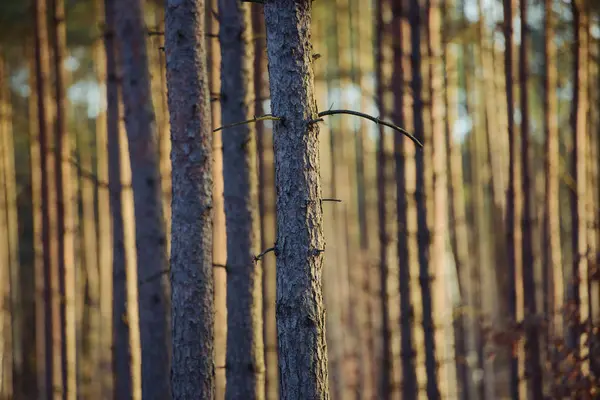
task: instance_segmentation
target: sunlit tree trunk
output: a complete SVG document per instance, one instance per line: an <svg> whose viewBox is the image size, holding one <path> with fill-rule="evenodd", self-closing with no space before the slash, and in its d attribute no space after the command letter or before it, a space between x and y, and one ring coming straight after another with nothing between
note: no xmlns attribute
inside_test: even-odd
<svg viewBox="0 0 600 400"><path fill-rule="evenodd" d="M282 120L274 121L274 141L277 201L277 239L275 252L277 259L277 318L280 376L280 398L285 399L300 398L329 399L327 372L327 354L325 336L325 317L321 279L324 247L320 177L318 125L313 121L317 116L314 94L314 80L310 34L312 1L280 0L266 2L264 7L272 109L273 114Z"/></svg>
<svg viewBox="0 0 600 400"><path fill-rule="evenodd" d="M571 126L573 133L573 151L571 169L571 175L575 182L575 190L571 191L572 244L573 264L567 288L567 299L573 306L573 314L569 315L569 329L567 343L576 356L587 356L587 346L582 337L589 313L588 298L588 280L586 216L586 203L587 179L586 170L587 98L587 65L588 17L585 2L578 0L572 2L574 38L573 43L573 71L574 93L571 114ZM585 360L582 364L583 372L587 369L588 364Z"/></svg>
<svg viewBox="0 0 600 400"><path fill-rule="evenodd" d="M39 138L39 156L41 172L41 199L43 272L44 313L45 383L45 396L50 397L55 395L62 396L64 391L61 366L61 329L58 263L58 244L57 240L55 174L57 164L54 156L53 123L53 108L51 104L50 71L50 61L47 22L47 5L45 0L36 0L34 13L35 21L36 77L38 108Z"/></svg>
<svg viewBox="0 0 600 400"><path fill-rule="evenodd" d="M275 199L272 138L263 122L257 122L256 127L256 134L258 157L258 206L260 217L260 249L266 249L273 245L275 238L274 203ZM270 256L266 256L261 259L263 274L262 278L263 314L263 334L265 369L265 398L273 400L278 398L277 334L275 316L275 289L276 274L274 258ZM254 87L255 99L254 104L256 116L265 114L263 103L268 96L268 83L265 78L266 70L265 31L263 14L261 5L256 5L252 12L252 18L254 41Z"/></svg>
<svg viewBox="0 0 600 400"><path fill-rule="evenodd" d="M96 117L95 133L96 137L96 155L98 184L96 185L98 204L98 277L99 281L97 302L95 305L98 309L98 342L96 352L96 370L100 376L94 379L91 389L95 396L106 398L112 390L112 295L113 291L112 276L113 251L111 217L110 200L108 150L108 112L103 110ZM94 64L96 76L99 83L108 86L106 49L104 35L108 33L104 30L94 45ZM94 5L97 20L102 23L106 30L104 0L95 0ZM108 97L106 92L101 92L102 99L106 102Z"/></svg>
<svg viewBox="0 0 600 400"><path fill-rule="evenodd" d="M172 349L173 363L171 374L172 395L174 399L197 397L210 400L215 396L214 331L214 302L212 208L213 199L212 164L213 147L206 54L204 1L200 0L183 3L170 0L166 3L165 36L168 96L171 127L172 148L171 152L173 193L172 206L172 227L171 262L173 333ZM190 307L190 302L197 306Z"/></svg>
<svg viewBox="0 0 600 400"><path fill-rule="evenodd" d="M416 184L415 198L417 209L417 238L418 242L419 278L421 289L423 316L422 320L424 335L425 357L425 363L427 378L427 397L437 399L440 395L438 385L436 354L436 346L434 338L435 328L433 322L433 305L431 293L431 281L430 232L428 224L425 181L426 175L426 165L425 154L419 150L415 151ZM411 54L411 68L413 72L411 82L411 87L413 95L413 107L414 133L418 139L424 137L423 104L422 92L423 88L422 76L419 72L422 68L421 45L421 8L418 0L411 0L409 6L408 13L410 20Z"/></svg>

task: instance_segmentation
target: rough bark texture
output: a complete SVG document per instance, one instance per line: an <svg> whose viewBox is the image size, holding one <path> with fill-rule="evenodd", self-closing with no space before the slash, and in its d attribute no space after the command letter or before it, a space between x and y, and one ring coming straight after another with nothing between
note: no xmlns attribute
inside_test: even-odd
<svg viewBox="0 0 600 400"><path fill-rule="evenodd" d="M107 109L106 121L107 139L106 145L110 194L110 205L112 229L112 246L113 250L112 267L106 267L112 270L112 329L111 333L112 355L104 363L112 361L112 366L105 365L102 369L105 374L107 370L113 372L113 382L103 387L102 397L129 398L132 392L132 379L130 365L130 331L125 317L127 313L126 303L127 298L125 234L124 227L122 194L123 188L122 182L121 137L119 124L120 116L120 99L119 90L114 28L115 10L115 0L105 0L105 32L104 41L106 53L106 63L107 79L106 83Z"/></svg>
<svg viewBox="0 0 600 400"><path fill-rule="evenodd" d="M146 47L146 39L141 0L122 0L115 3L116 15L116 36L122 70L122 90L132 175L136 225L136 243L139 280L145 283L139 286L139 308L142 360L142 394L145 399L161 399L168 398L170 394L169 381L169 355L168 346L170 342L168 282L165 272L167 268L166 244L155 120L150 89L150 80Z"/></svg>
<svg viewBox="0 0 600 400"><path fill-rule="evenodd" d="M517 308L515 280L518 260L517 243L519 230L517 225L518 207L519 201L518 192L516 161L517 154L514 115L513 68L513 6L511 0L503 0L504 9L505 65L505 73L507 116L507 125L509 148L509 170L506 206L506 216L507 276L506 280L508 292L506 296L508 315L512 324L516 323ZM510 388L511 398L519 399L519 390L518 359L515 351L510 361Z"/></svg>
<svg viewBox="0 0 600 400"><path fill-rule="evenodd" d="M437 382L437 365L435 355L436 348L434 337L433 310L430 276L430 233L428 225L427 208L425 189L426 180L425 167L425 153L418 149L415 154L416 172L416 185L415 200L417 204L417 227L419 271L419 280L421 288L423 315L423 323L425 354L425 363L427 378L427 394L430 399L438 399L440 395ZM423 106L422 90L423 86L421 72L421 22L419 0L411 0L409 10L411 41L412 48L411 57L412 76L411 87L414 98L413 105L414 130L416 137L422 139L424 135Z"/></svg>
<svg viewBox="0 0 600 400"><path fill-rule="evenodd" d="M277 260L277 318L280 372L280 398L285 399L328 399L327 357L325 335L325 313L322 294L322 267L324 246L320 179L318 125L312 122L316 117L317 111L314 96L314 81L310 32L312 0L268 0L264 6L272 108L273 114L282 120L274 122L274 140L277 198L277 228L278 234L275 249Z"/></svg>
<svg viewBox="0 0 600 400"><path fill-rule="evenodd" d="M172 146L171 154L173 195L172 200L171 276L172 290L173 365L171 370L172 394L174 399L201 398L211 400L214 396L214 314L212 252L212 136L206 58L204 4L202 0L191 1L169 0L166 4L165 44L166 49L168 100L170 115Z"/></svg>
<svg viewBox="0 0 600 400"><path fill-rule="evenodd" d="M227 299L228 321L226 367L226 399L236 399L241 397L254 398L264 398L264 358L262 328L262 273L260 264L253 259L259 251L257 246L259 239L257 205L257 183L255 130L253 124L244 124L223 131L223 159L224 193L227 239ZM249 5L236 0L219 0L221 62L221 100L222 124L226 125L252 118L253 114L254 87L252 83L253 53L250 22Z"/></svg>

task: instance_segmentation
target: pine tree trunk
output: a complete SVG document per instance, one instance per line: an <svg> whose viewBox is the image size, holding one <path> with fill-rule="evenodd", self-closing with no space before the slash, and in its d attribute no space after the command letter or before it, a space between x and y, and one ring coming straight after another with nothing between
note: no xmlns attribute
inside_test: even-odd
<svg viewBox="0 0 600 400"><path fill-rule="evenodd" d="M588 23L586 11L583 1L577 0L572 2L574 36L573 43L573 64L574 78L573 97L571 115L571 125L573 133L573 151L571 169L571 175L575 181L575 190L571 192L572 243L573 263L569 285L567 289L567 299L573 306L573 314L569 316L569 331L567 343L576 356L586 356L580 353L586 346L581 337L584 332L584 325L589 315L588 298L587 242L586 227L586 172L587 100L586 92L587 84L587 57Z"/></svg>
<svg viewBox="0 0 600 400"><path fill-rule="evenodd" d="M258 206L260 217L260 249L266 249L273 245L275 232L274 209L275 196L274 183L274 169L272 163L273 152L272 139L263 122L258 122L256 126L256 131L258 158L258 170L259 182L258 189ZM274 400L278 398L277 334L275 316L275 308L276 274L274 258L268 255L261 260L263 272L262 280L263 312L264 329L263 334L265 369L265 397L269 400ZM252 13L252 19L254 39L254 71L255 115L264 115L263 99L268 98L268 83L264 78L266 67L265 31L263 14L261 5L256 5Z"/></svg>
<svg viewBox="0 0 600 400"><path fill-rule="evenodd" d="M50 90L50 61L47 22L47 5L45 0L36 0L34 14L35 20L36 78L38 105L39 143L39 156L41 172L41 206L43 258L44 328L45 369L45 395L49 397L55 395L62 396L63 389L61 361L60 309L58 263L58 244L56 236L56 208L55 173L56 165L54 153L51 95Z"/></svg>
<svg viewBox="0 0 600 400"><path fill-rule="evenodd" d="M112 211L110 207L111 195L109 187L108 132L108 111L101 111L96 118L96 155L98 184L96 184L98 207L98 263L99 279L97 305L99 314L98 331L98 347L95 354L99 377L95 378L91 390L99 398L111 397L112 391L112 300L113 286L112 282L113 266L112 228L110 215ZM104 43L105 30L94 45L94 65L97 79L100 84L106 84L108 91L107 66L107 49ZM106 29L105 9L103 0L95 0L94 4L96 17ZM101 95L105 101L109 98L104 91ZM117 89L112 82L111 90ZM110 115L114 118L119 116Z"/></svg>
<svg viewBox="0 0 600 400"><path fill-rule="evenodd" d="M430 399L438 399L440 395L437 380L437 363L435 357L436 348L434 339L433 306L431 292L430 253L430 233L427 214L428 213L425 192L426 169L425 155L423 151L417 150L415 154L416 172L416 186L415 199L417 206L417 225L418 229L417 238L418 242L419 278L421 289L423 316L423 322L425 354L425 365L427 377L427 394ZM414 98L413 103L414 132L417 138L424 138L423 104L422 91L423 85L421 73L422 64L421 59L421 8L418 0L411 0L408 12L410 21L411 51L411 63L412 73L411 87Z"/></svg>
<svg viewBox="0 0 600 400"><path fill-rule="evenodd" d="M504 9L505 69L506 97L508 122L507 126L509 149L509 171L506 207L507 263L507 291L506 295L508 314L512 324L516 324L517 303L515 283L518 260L517 241L519 236L518 231L517 217L520 198L518 191L518 182L515 177L518 173L516 162L518 148L515 132L514 109L513 75L513 6L511 0L503 0ZM519 382L517 353L513 351L510 363L510 378L511 398L519 399Z"/></svg>
<svg viewBox="0 0 600 400"><path fill-rule="evenodd" d="M173 365L171 375L173 399L194 398L213 399L215 394L214 375L214 296L212 254L212 138L209 88L207 83L206 45L204 35L204 2L200 0L183 3L169 0L166 5L166 41L168 100L170 114L172 145L171 155L173 184L171 262L173 333Z"/></svg>
<svg viewBox="0 0 600 400"><path fill-rule="evenodd" d="M127 198L124 188L124 163L121 158L128 153L122 150L125 146L123 133L120 127L120 121L122 114L120 110L119 75L117 60L115 37L115 0L105 0L105 27L104 42L106 53L106 69L107 77L106 86L107 110L106 117L108 177L111 220L112 226L112 268L111 283L113 296L110 305L112 309L111 334L112 352L111 357L106 356L105 362L112 360L112 365L105 367L113 373L112 382L105 382L102 393L102 397L128 398L135 397L135 383L133 377L131 339L132 335L128 321L127 301L128 297L128 287L127 271L135 266L135 262L131 264L133 249L129 248L127 232L132 230L132 216L128 215Z"/></svg>
<svg viewBox="0 0 600 400"><path fill-rule="evenodd" d="M227 129L223 133L223 164L225 209L227 233L227 295L228 327L226 369L226 398L235 399L244 396L251 398L264 398L264 356L262 331L262 272L254 257L258 254L259 232L257 209L257 181L255 132L254 125L245 124ZM219 0L221 60L221 100L222 124L226 125L250 119L254 114L254 87L252 83L254 62L249 7L236 0Z"/></svg>
<svg viewBox="0 0 600 400"><path fill-rule="evenodd" d="M525 315L525 367L528 374L528 391L532 398L539 399L543 398L542 375L540 360L539 335L536 323L528 320L536 318L537 310L534 271L535 263L533 251L533 238L532 197L530 157L528 87L527 89L528 76L527 41L529 28L527 24L527 0L521 0L520 9L522 25L520 51L519 57L520 101L522 119L521 128L521 179L523 198L523 211L521 223L522 235L522 249L523 263L522 274Z"/></svg>
<svg viewBox="0 0 600 400"><path fill-rule="evenodd" d="M277 262L277 318L280 376L280 398L285 399L307 398L314 399L328 399L327 358L325 335L325 318L321 278L324 246L320 179L318 125L312 121L317 118L310 32L312 2L308 0L268 0L264 7L272 107L273 115L281 119L274 122L274 140L277 198L277 241L275 247Z"/></svg>
<svg viewBox="0 0 600 400"><path fill-rule="evenodd" d="M115 4L116 14L115 24L116 36L123 76L122 91L131 166L135 211L138 273L141 283L138 290L139 301L142 366L142 394L145 399L164 399L170 396L169 379L170 357L168 348L170 341L169 291L166 271L168 266L166 250L166 240L163 213L156 126L150 88L150 80L141 0L120 1Z"/></svg>

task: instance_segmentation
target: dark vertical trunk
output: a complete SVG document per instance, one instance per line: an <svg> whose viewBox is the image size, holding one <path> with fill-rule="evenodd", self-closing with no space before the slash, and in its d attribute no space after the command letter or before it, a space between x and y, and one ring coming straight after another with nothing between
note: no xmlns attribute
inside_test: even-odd
<svg viewBox="0 0 600 400"><path fill-rule="evenodd" d="M387 225L386 192L386 160L384 127L380 125L378 129L377 157L376 162L378 223L379 253L380 298L382 325L382 359L380 389L381 398L387 398L391 392L392 373L391 326L389 312L389 298L388 291L389 269L388 255L389 237ZM376 23L375 28L376 42L375 47L376 100L380 118L385 117L384 97L385 91L383 78L384 44L385 27L383 19L385 0L377 0L375 12Z"/></svg>
<svg viewBox="0 0 600 400"><path fill-rule="evenodd" d="M419 280L421 288L423 315L423 321L425 356L425 365L427 377L427 394L430 399L439 399L440 395L437 382L437 365L435 356L436 346L434 338L433 309L431 290L430 255L430 234L427 215L427 206L425 192L425 159L423 151L417 150L415 154L416 182L415 200L417 205L417 229L419 272ZM411 67L413 72L411 82L411 87L413 95L413 107L414 129L415 136L422 140L424 136L423 105L422 91L423 85L420 72L422 67L421 60L421 8L418 0L411 0L408 13L410 19L411 53Z"/></svg>
<svg viewBox="0 0 600 400"><path fill-rule="evenodd" d="M406 144L404 138L400 135L394 134L394 149L396 192L397 224L398 233L397 240L397 248L399 267L400 323L402 379L402 397L408 399L413 398L418 389L415 360L415 350L413 346L413 332L414 312L411 301L411 288L410 263L408 239L409 235L408 226L408 207L406 181L405 148ZM405 126L406 122L404 113L405 103L405 72L403 66L404 39L407 34L406 25L402 23L402 19L406 17L405 0L394 0L392 5L394 26L393 42L394 56L394 73L392 77L392 84L394 95L395 122L400 126Z"/></svg>
<svg viewBox="0 0 600 400"><path fill-rule="evenodd" d="M273 115L281 119L274 122L274 141L277 199L277 239L275 252L277 259L277 317L280 375L280 395L282 399L302 398L328 399L327 358L325 335L325 318L321 280L324 246L320 178L318 125L312 121L317 117L314 87L310 33L312 1L308 0L267 0L264 7L272 107Z"/></svg>
<svg viewBox="0 0 600 400"><path fill-rule="evenodd" d="M139 313L142 365L142 394L145 399L164 399L170 395L169 380L170 357L168 348L170 341L169 290L167 277L164 273L168 266L166 250L166 244L158 154L156 125L150 89L150 81L142 4L141 0L122 0L115 3L116 14L115 23L116 42L119 50L119 58L122 68L122 91L127 135L129 148L135 209L136 233L136 244L139 280L145 283L138 288Z"/></svg>
<svg viewBox="0 0 600 400"><path fill-rule="evenodd" d="M253 259L258 252L258 216L256 212L257 198L257 183L255 130L253 124L244 124L227 129L223 134L223 164L225 209L227 233L227 293L228 325L226 369L226 398L235 399L244 396L251 398L264 398L264 354L262 332L262 267ZM250 119L254 114L254 88L252 84L254 62L249 7L236 0L219 0L221 60L221 97L222 124L227 125Z"/></svg>
<svg viewBox="0 0 600 400"><path fill-rule="evenodd" d="M121 147L122 147L119 121L121 117L120 108L119 70L117 64L114 21L115 17L115 0L105 0L105 27L104 40L106 55L106 93L107 105L106 120L107 140L106 147L108 167L109 194L111 218L113 259L112 260L112 330L111 335L112 353L108 360L113 362L111 366L107 366L108 370L113 372L113 380L112 384L103 385L102 397L130 398L133 390L132 383L130 340L130 332L127 322L127 269L123 204L123 197Z"/></svg>
<svg viewBox="0 0 600 400"><path fill-rule="evenodd" d="M171 152L173 193L172 206L171 274L172 290L173 340L172 344L173 360L171 375L172 397L178 399L196 397L214 399L215 389L214 342L214 284L212 262L212 208L213 202L212 183L212 141L210 99L207 75L204 2L200 0L183 3L170 0L166 2L165 44L166 50L168 101L170 115L172 146Z"/></svg>
<svg viewBox="0 0 600 400"><path fill-rule="evenodd" d="M527 88L528 76L527 41L528 37L527 12L527 0L521 0L520 6L521 18L521 39L519 59L520 97L522 121L521 126L521 170L522 176L521 180L523 197L523 210L521 223L522 235L522 253L523 261L522 274L525 315L525 367L529 378L528 391L533 399L543 399L542 373L540 362L540 349L537 324L529 320L536 317L537 311L534 271L535 263L533 251L533 239L532 198L533 190L531 186L530 148L528 92Z"/></svg>
<svg viewBox="0 0 600 400"><path fill-rule="evenodd" d="M67 130L67 123L66 74L63 65L66 55L66 32L64 0L52 0L53 15L52 40L54 58L56 115L55 147L56 167L55 171L56 187L58 242L58 260L60 303L61 335L62 382L66 398L73 399L77 396L76 355L75 300L75 260L73 206L73 196L71 184L72 179L71 170L71 149L70 140Z"/></svg>
<svg viewBox="0 0 600 400"><path fill-rule="evenodd" d="M47 5L45 0L36 0L34 13L35 23L35 48L39 133L39 156L41 171L41 202L43 267L44 319L45 378L44 387L45 397L50 397L56 395L62 396L63 389L60 366L61 362L61 347L58 272L58 251L55 232L56 226L56 219L54 173L56 165L53 148L52 131L50 95L50 63L47 22Z"/></svg>
<svg viewBox="0 0 600 400"><path fill-rule="evenodd" d="M505 80L506 84L507 120L509 151L509 180L506 204L506 232L507 238L506 242L508 255L507 260L507 291L506 296L508 313L511 323L516 324L516 313L517 309L515 280L516 276L517 255L516 240L517 222L515 218L516 209L518 205L516 176L518 172L515 167L518 148L515 133L514 110L513 77L513 9L512 0L503 0L504 14L505 60ZM510 377L511 397L519 400L519 382L517 353L513 351L510 363Z"/></svg>

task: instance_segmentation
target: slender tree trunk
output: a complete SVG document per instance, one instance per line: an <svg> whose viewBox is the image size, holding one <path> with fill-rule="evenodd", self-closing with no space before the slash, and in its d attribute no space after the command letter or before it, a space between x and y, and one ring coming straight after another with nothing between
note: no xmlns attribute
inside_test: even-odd
<svg viewBox="0 0 600 400"><path fill-rule="evenodd" d="M97 304L99 314L98 321L98 347L95 351L97 364L96 369L99 377L94 379L91 390L99 398L106 398L112 395L112 297L113 290L112 279L113 248L111 220L108 216L112 213L110 206L111 197L110 190L108 150L108 112L102 111L96 118L96 153L98 184L96 185L98 204L98 264L99 282ZM104 43L104 35L108 32L101 32L102 35L94 45L94 64L98 83L107 85L108 91L107 66L107 47ZM107 30L104 0L95 0L94 6L97 18ZM108 99L107 92L101 94L104 100ZM113 77L112 90L117 90ZM118 108L118 95L115 103ZM118 122L118 115L110 115L116 117ZM109 107L116 107L112 103ZM116 192L113 196L119 196ZM107 181L108 185L102 184Z"/></svg>
<svg viewBox="0 0 600 400"><path fill-rule="evenodd" d="M257 198L256 144L254 125L244 124L226 130L223 134L223 157L224 191L227 237L227 288L228 330L226 368L227 385L225 398L234 399L241 397L264 398L264 356L262 330L262 270L254 258L258 251L259 234L258 227L259 220L256 212ZM253 47L251 41L250 8L237 0L219 0L221 60L221 97L222 123L226 125L250 119L253 115L254 86L252 85Z"/></svg>
<svg viewBox="0 0 600 400"><path fill-rule="evenodd" d="M435 357L436 347L434 337L433 310L431 291L430 254L430 234L427 219L427 208L425 192L425 160L423 151L417 150L415 154L416 172L416 185L415 200L417 204L418 245L419 279L421 289L423 313L423 322L425 354L425 364L427 376L427 394L430 399L438 399L440 395L437 380L437 363ZM412 49L411 66L413 72L411 83L411 88L414 96L413 105L414 131L417 138L424 138L422 86L421 65L421 11L418 0L411 0L408 12L410 20L410 32Z"/></svg>
<svg viewBox="0 0 600 400"><path fill-rule="evenodd" d="M521 39L519 59L519 75L521 87L520 96L522 121L521 126L521 172L522 176L521 180L523 197L523 211L521 223L523 245L522 249L523 263L522 274L526 326L525 333L525 367L529 378L528 387L529 394L535 399L543 399L542 375L540 361L540 354L538 328L531 319L536 317L537 312L534 270L535 263L533 251L533 219L531 214L532 202L532 189L530 159L529 155L530 149L528 89L527 91L528 75L527 42L528 37L527 12L527 0L521 0L520 6L521 20Z"/></svg>
<svg viewBox="0 0 600 400"><path fill-rule="evenodd" d="M171 263L173 331L173 364L171 375L173 398L179 399L194 397L213 399L215 394L214 377L214 296L212 257L212 139L209 89L207 83L204 2L199 0L184 3L168 0L166 6L166 41L168 98L172 135L172 148L171 152L173 193L172 210L172 240ZM189 303L198 305L192 308Z"/></svg>
<svg viewBox="0 0 600 400"><path fill-rule="evenodd" d="M129 193L124 189L125 179L123 158L127 155L125 151L124 135L120 127L121 113L120 109L119 76L115 38L115 0L105 0L105 27L104 42L106 53L106 68L107 78L106 85L107 111L106 115L107 147L109 192L112 232L112 246L113 250L111 283L113 296L111 302L112 312L111 331L112 355L108 360L112 360L112 365L106 366L107 370L113 372L113 382L105 384L102 393L102 397L127 398L135 397L136 383L133 378L132 337L131 326L128 322L128 270L135 267L135 255L127 240L132 231L133 216L127 203Z"/></svg>
<svg viewBox="0 0 600 400"><path fill-rule="evenodd" d="M506 295L508 312L511 323L516 324L516 317L517 307L515 282L518 259L518 254L516 244L518 237L518 228L516 217L520 199L518 193L516 162L518 148L515 133L513 82L513 6L511 0L503 0L504 14L505 60L505 71L506 93L508 124L507 124L509 148L509 180L507 193L506 210L507 260L507 291ZM519 389L518 362L517 353L513 350L510 365L510 376L511 398L519 400Z"/></svg>
<svg viewBox="0 0 600 400"><path fill-rule="evenodd" d="M263 311L263 334L265 369L265 397L270 400L278 399L277 336L275 314L275 288L276 274L274 259L268 255L261 260L263 273L262 279ZM268 249L274 242L275 225L274 216L274 170L271 162L273 154L272 140L265 127L264 123L260 122L256 124L256 134L258 157L258 174L259 178L258 205L260 217L260 249ZM252 18L254 37L254 71L255 115L261 115L265 114L263 105L264 99L268 97L268 85L264 77L266 70L265 28L261 4L256 6L252 13Z"/></svg>
<svg viewBox="0 0 600 400"><path fill-rule="evenodd" d="M169 378L169 348L170 338L169 293L168 282L165 272L167 268L166 240L162 206L162 199L155 118L150 90L150 82L142 4L140 0L130 0L116 2L116 36L123 76L122 91L131 166L136 222L136 243L139 280L145 284L139 285L139 299L142 366L142 394L144 398L164 399L170 397Z"/></svg>
<svg viewBox="0 0 600 400"><path fill-rule="evenodd" d="M571 125L573 133L573 152L571 168L571 175L575 181L575 190L571 191L572 244L573 264L567 290L567 299L573 306L573 314L569 316L570 327L567 342L577 358L586 345L580 341L585 328L581 325L588 319L589 312L587 302L588 292L587 250L586 221L586 161L587 101L586 95L587 81L587 34L587 16L583 1L578 0L572 2L574 36L573 47L574 94L572 103L571 118Z"/></svg>
<svg viewBox="0 0 600 400"><path fill-rule="evenodd" d="M55 201L56 195L54 182L56 165L53 148L52 127L52 108L50 98L50 60L48 40L47 18L47 5L45 0L35 0L35 22L36 76L38 107L39 135L40 142L39 149L39 156L41 171L41 202L44 285L44 316L45 338L44 342L45 354L45 396L49 398L53 396L62 396L63 392L61 369L61 346L58 271L58 249L56 237L56 212Z"/></svg>
<svg viewBox="0 0 600 400"><path fill-rule="evenodd" d="M328 399L327 358L325 335L325 317L321 279L323 255L325 245L323 235L319 156L318 124L312 122L317 116L316 104L314 96L314 77L312 65L312 45L310 39L311 14L312 2L308 0L268 0L264 6L272 108L273 114L281 120L274 122L274 142L277 196L277 239L275 250L277 261L277 318L280 373L280 397L284 399L301 398Z"/></svg>
<svg viewBox="0 0 600 400"><path fill-rule="evenodd" d="M399 135L394 135L394 151L396 190L397 226L398 231L397 248L399 267L400 322L402 379L402 397L406 399L415 398L418 388L416 373L413 324L414 320L414 311L411 303L410 266L410 260L408 242L408 206L406 188L407 173L405 162L405 139ZM394 21L393 47L394 51L394 73L392 77L392 84L394 95L395 122L400 126L406 126L404 111L405 105L405 75L403 59L405 37L409 33L401 20L406 17L405 1L401 0L394 0L392 8Z"/></svg>
<svg viewBox="0 0 600 400"><path fill-rule="evenodd" d="M387 222L386 191L386 160L384 127L380 125L378 129L377 161L376 159L378 226L379 248L379 272L380 280L379 284L382 325L382 359L380 387L379 395L388 399L392 391L392 372L391 325L389 311L389 296L388 292L389 268L388 256L389 236ZM383 18L386 0L377 0L375 4L375 16L376 20L375 27L375 44L376 101L381 119L385 116L384 96L385 92L385 83L383 79L384 45L385 26ZM403 384L410 386L410 379Z"/></svg>

